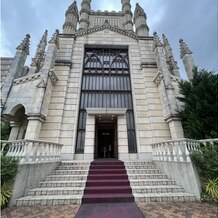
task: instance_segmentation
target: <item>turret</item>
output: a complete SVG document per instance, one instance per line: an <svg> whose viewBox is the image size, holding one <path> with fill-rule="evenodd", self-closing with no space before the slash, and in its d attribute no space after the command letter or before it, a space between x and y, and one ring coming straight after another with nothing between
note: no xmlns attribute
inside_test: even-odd
<svg viewBox="0 0 218 218"><path fill-rule="evenodd" d="M88 29L89 23L89 14L91 6L90 7L91 0L83 0L81 4L80 17L79 26L79 30L84 30Z"/></svg>
<svg viewBox="0 0 218 218"><path fill-rule="evenodd" d="M136 30L136 33L140 36L149 36L149 29L147 25L147 17L144 11L137 2L134 14L134 22Z"/></svg>
<svg viewBox="0 0 218 218"><path fill-rule="evenodd" d="M33 74L39 72L39 71L41 68L43 64L45 53L45 51L47 43L47 36L48 32L46 29L37 47L36 54L35 52L35 56L32 60L31 67L29 74Z"/></svg>
<svg viewBox="0 0 218 218"><path fill-rule="evenodd" d="M176 76L180 77L179 73L179 69L177 65L177 63L174 58L172 51L172 49L168 41L168 40L164 34L162 35L163 41L163 46L165 53L167 63L168 67L169 70L171 74Z"/></svg>
<svg viewBox="0 0 218 218"><path fill-rule="evenodd" d="M132 16L133 16L131 11L131 7L130 0L121 0L122 6L122 11L124 15L124 24L123 22L125 30L130 31L128 32L133 32L133 27Z"/></svg>
<svg viewBox="0 0 218 218"><path fill-rule="evenodd" d="M63 33L66 34L74 34L77 30L77 24L79 20L78 7L77 9L76 1L74 1L69 7L66 12L65 15L65 22L63 26Z"/></svg>
<svg viewBox="0 0 218 218"><path fill-rule="evenodd" d="M193 76L193 74L192 70L195 65L191 50L189 48L183 40L184 39L180 39L179 41L180 45L180 58L182 59L187 75L188 79L191 80L192 80Z"/></svg>

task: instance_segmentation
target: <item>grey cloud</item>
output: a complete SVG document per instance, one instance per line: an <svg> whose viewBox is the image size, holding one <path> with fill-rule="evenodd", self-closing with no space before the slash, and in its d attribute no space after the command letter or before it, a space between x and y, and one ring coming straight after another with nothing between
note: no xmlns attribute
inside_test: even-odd
<svg viewBox="0 0 218 218"><path fill-rule="evenodd" d="M179 64L181 71L185 71L179 58L179 39L182 38L186 41L193 53L193 55L197 65L210 69L218 69L217 38L217 15L218 1L214 0L151 0L131 0L133 13L137 2L144 8L148 18L148 24L150 28L150 36L156 30L161 37L161 33L165 33L171 44L175 57ZM45 29L48 29L50 38L55 29L62 30L62 26L64 22L65 12L68 7L73 1L71 0L18 0L2 0L2 27L7 39L4 44L3 48L7 49L14 56L16 46L18 45L27 33L31 33L31 57L33 57L37 45ZM121 1L115 0L92 0L91 6L93 10L107 10L107 3L113 4L116 11L121 11ZM81 0L76 2L80 10Z"/></svg>

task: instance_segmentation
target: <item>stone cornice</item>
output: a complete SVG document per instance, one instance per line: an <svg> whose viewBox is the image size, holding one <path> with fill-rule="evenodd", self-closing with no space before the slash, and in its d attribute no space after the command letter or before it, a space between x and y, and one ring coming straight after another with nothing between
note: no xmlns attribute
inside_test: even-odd
<svg viewBox="0 0 218 218"><path fill-rule="evenodd" d="M95 15L102 16L123 16L123 12L122 11L118 12L112 11L111 12L107 11L102 11L98 10L100 11L91 11L90 10L89 15L93 15L97 16Z"/></svg>
<svg viewBox="0 0 218 218"><path fill-rule="evenodd" d="M157 66L156 62L142 62L141 65L141 69L146 68L157 68Z"/></svg>
<svg viewBox="0 0 218 218"><path fill-rule="evenodd" d="M97 26L84 31L78 32L74 35L76 35L76 37L80 37L91 34L97 32L107 29L112 30L110 31L116 32L120 34L124 35L133 39L138 40L138 35L135 34L121 29L117 27L113 26L112 26L109 24L105 24L101 26Z"/></svg>
<svg viewBox="0 0 218 218"><path fill-rule="evenodd" d="M57 59L55 62L55 66L67 66L71 68L72 68L72 62L69 60L65 60Z"/></svg>

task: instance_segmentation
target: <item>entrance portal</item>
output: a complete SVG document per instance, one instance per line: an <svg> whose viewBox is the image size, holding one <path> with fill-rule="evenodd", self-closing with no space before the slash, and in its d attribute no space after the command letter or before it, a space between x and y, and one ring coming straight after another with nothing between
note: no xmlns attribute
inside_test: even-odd
<svg viewBox="0 0 218 218"><path fill-rule="evenodd" d="M116 127L116 123L114 122L96 121L96 138L95 155L95 159L100 158L117 158L117 152Z"/></svg>

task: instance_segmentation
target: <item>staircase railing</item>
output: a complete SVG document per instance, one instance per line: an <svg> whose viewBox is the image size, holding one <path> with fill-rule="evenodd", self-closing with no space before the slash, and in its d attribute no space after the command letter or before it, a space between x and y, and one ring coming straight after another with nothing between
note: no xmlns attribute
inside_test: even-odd
<svg viewBox="0 0 218 218"><path fill-rule="evenodd" d="M51 142L42 141L36 140L16 140L14 141L0 141L1 145L1 154L19 159L21 164L22 163L38 163L54 161L58 161L60 160L62 144Z"/></svg>
<svg viewBox="0 0 218 218"><path fill-rule="evenodd" d="M189 139L169 140L168 141L160 142L152 144L153 161L154 160L165 161L175 161L179 162L184 161L190 162L190 151L194 150L198 150L202 146L213 145L214 143L218 143L218 138L214 139L197 140Z"/></svg>

